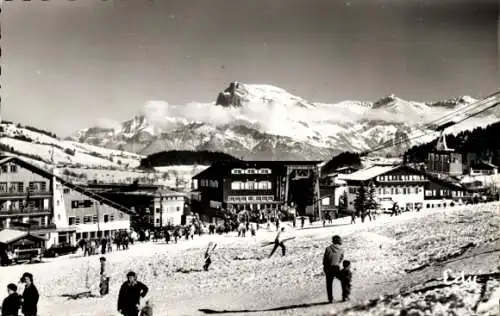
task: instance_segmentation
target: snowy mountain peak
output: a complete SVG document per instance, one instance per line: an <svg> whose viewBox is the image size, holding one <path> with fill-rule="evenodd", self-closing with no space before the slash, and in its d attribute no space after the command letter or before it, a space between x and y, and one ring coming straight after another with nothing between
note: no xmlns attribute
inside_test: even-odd
<svg viewBox="0 0 500 316"><path fill-rule="evenodd" d="M234 80L223 92L220 92L215 103L216 105L220 105L226 107L240 107L248 103L271 104L278 104L288 106L297 106L305 108L314 108L315 105L301 98L291 94L281 88L275 86L264 84L244 84Z"/></svg>
<svg viewBox="0 0 500 316"><path fill-rule="evenodd" d="M465 95L460 97L437 101L431 102L428 104L432 107L436 107L453 108L460 106L471 104L478 101L478 100L467 95Z"/></svg>

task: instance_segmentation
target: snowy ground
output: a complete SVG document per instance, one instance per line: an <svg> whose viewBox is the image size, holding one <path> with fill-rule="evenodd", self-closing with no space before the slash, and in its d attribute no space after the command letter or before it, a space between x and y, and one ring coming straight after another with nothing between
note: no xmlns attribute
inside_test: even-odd
<svg viewBox="0 0 500 316"><path fill-rule="evenodd" d="M17 280L24 271L32 272L41 293L39 312L41 316L85 315L100 316L117 315L116 308L117 291L127 272L131 269L137 272L140 279L150 287L151 293L148 297L154 303L155 315L201 315L205 312L235 315L319 315L336 312L342 315L344 309L384 294L397 292L402 288L414 286L431 277L439 277L445 268L466 269L478 273L485 273L498 270L498 251L487 257L478 256L459 263L447 263L414 273L405 273L404 269L431 261L450 253L470 242L480 246L498 246L499 203L471 207L406 213L397 217L381 216L375 222L348 224L349 219L337 219L333 225L324 228L317 224L312 227L306 223L306 229L287 229L288 233L297 238L286 243L290 253L285 257L277 255L271 259L266 258L270 248L261 248L261 242L273 240L275 232L260 230L257 237L213 236L195 237L194 241L183 241L176 245L146 243L132 246L130 250L107 254L111 279L109 295L103 298L89 298L69 300L61 295L86 291L86 279L95 293L97 289L99 262L97 256L91 257L57 258L41 264L1 267L0 286ZM352 301L348 303L336 302L332 305L324 305L326 298L321 263L323 252L333 234L343 235L347 258L352 261L354 269ZM214 241L220 244L214 255L212 271L201 272L202 255L209 241ZM377 315L378 313L359 311L351 315ZM335 284L335 298L339 300L339 285Z"/></svg>

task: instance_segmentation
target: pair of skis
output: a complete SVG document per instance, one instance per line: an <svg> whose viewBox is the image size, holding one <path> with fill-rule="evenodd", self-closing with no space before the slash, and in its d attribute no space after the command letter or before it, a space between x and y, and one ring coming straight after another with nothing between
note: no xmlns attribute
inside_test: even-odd
<svg viewBox="0 0 500 316"><path fill-rule="evenodd" d="M270 242L263 242L261 246L262 247L264 247L275 244L276 242L277 241L274 241ZM286 238L280 241L282 243L286 242L287 241L295 239L297 237L288 237L290 238Z"/></svg>

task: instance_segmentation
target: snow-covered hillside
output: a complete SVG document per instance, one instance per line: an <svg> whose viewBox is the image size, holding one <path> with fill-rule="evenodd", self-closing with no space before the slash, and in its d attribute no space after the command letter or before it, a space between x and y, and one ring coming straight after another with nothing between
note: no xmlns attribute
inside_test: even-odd
<svg viewBox="0 0 500 316"><path fill-rule="evenodd" d="M90 168L133 168L138 166L141 158L138 154L98 147L87 144L66 140L60 140L41 131L11 123L3 122L0 126L0 142L1 150L16 154L23 157L28 158L32 161L37 161L43 165L53 162L57 165L71 167L80 166Z"/></svg>
<svg viewBox="0 0 500 316"><path fill-rule="evenodd" d="M466 107L477 100L467 96L443 101L423 102L407 101L392 94L375 102L346 101L335 104L313 103L291 94L280 88L268 85L233 83L220 94L215 103L191 103L180 106L172 105L162 101L150 101L144 106L143 114L114 128L92 127L77 132L71 139L76 141L114 149L121 149L146 155L161 151L177 149L221 151L248 159L329 159L333 155L343 151L362 151L374 148L385 142L393 142L429 133L429 135L401 144L395 151L400 152L412 145L432 140L437 135L422 127L423 123L431 122L457 109ZM480 119L468 121L454 127L450 132L455 132L473 127L487 125L499 119L493 114L483 114Z"/></svg>

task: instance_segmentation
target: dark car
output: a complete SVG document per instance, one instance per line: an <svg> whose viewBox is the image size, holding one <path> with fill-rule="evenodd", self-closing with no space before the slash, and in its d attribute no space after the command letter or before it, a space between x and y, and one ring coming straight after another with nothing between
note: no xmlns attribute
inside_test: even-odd
<svg viewBox="0 0 500 316"><path fill-rule="evenodd" d="M70 245L59 245L57 246L53 246L48 249L46 249L43 255L45 257L50 258L57 257L62 255L73 254L77 252L78 247Z"/></svg>

